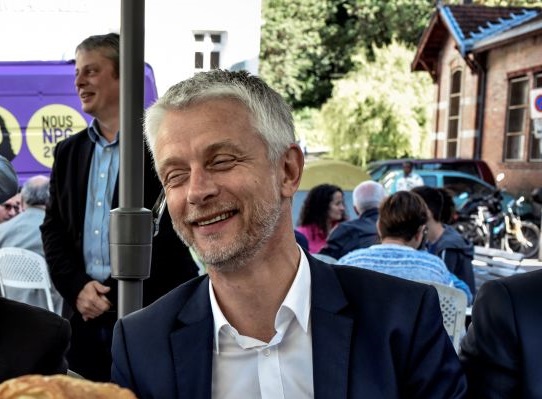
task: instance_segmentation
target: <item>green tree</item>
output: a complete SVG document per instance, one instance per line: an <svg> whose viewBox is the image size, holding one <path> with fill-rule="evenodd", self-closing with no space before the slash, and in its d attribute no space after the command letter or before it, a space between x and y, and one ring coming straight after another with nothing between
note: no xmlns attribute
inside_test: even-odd
<svg viewBox="0 0 542 399"><path fill-rule="evenodd" d="M392 39L409 44L415 44L434 9L432 0L263 0L262 10L263 20L260 59L260 75L280 92L294 108L319 107L330 97L332 89L332 80L342 76L350 71L353 65L352 56L362 48L370 53L373 44L380 46L391 43Z"/></svg>
<svg viewBox="0 0 542 399"><path fill-rule="evenodd" d="M428 106L431 102L432 84L427 74L413 74L410 70L410 64L415 52L402 44L392 41L391 45L380 48L375 47L371 50L374 57L369 58L362 49L354 59L354 69L343 78L336 81L333 90L333 95L322 108L323 123L328 136L328 141L334 158L341 159L363 166L373 160L385 158L397 158L405 155L414 156L428 155L427 142L429 114Z"/></svg>
<svg viewBox="0 0 542 399"><path fill-rule="evenodd" d="M319 90L320 77L328 67L327 59L320 32L325 29L326 19L330 2L326 0L263 0L263 20L260 59L260 75L295 107L301 107L306 103L313 103L318 102L311 99L312 93ZM327 85L331 86L328 80Z"/></svg>
<svg viewBox="0 0 542 399"><path fill-rule="evenodd" d="M542 1L538 0L473 0L472 2L473 4L491 6L503 6L505 7L515 6L538 7L542 7ZM451 1L449 3L457 4L462 2L459 0Z"/></svg>
<svg viewBox="0 0 542 399"><path fill-rule="evenodd" d="M356 34L362 39L360 43L371 57L373 46L381 47L390 43L394 40L407 45L416 45L435 8L435 0L394 0L390 1L372 0L348 0L346 7L357 31Z"/></svg>

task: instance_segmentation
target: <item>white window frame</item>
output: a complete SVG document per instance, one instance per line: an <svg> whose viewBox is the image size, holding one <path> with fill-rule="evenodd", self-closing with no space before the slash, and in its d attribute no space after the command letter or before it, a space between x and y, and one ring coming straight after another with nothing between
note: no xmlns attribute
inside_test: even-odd
<svg viewBox="0 0 542 399"><path fill-rule="evenodd" d="M463 71L460 67L452 70L450 76L448 111L448 128L446 134L446 138L445 151L446 157L457 157L459 153L460 149L461 116L461 100L463 89ZM454 76L456 73L460 73L459 82L459 91L452 93ZM457 114L453 115L451 113L451 108L452 100L457 98L458 104ZM456 121L456 138L450 138L451 121ZM449 153L449 145L453 143L455 144L455 153Z"/></svg>
<svg viewBox="0 0 542 399"><path fill-rule="evenodd" d="M223 67L222 66L223 52L224 48L225 32L211 31L193 31L194 39L194 73L202 72ZM203 57L203 63L202 67L196 67L195 59L196 57L196 53L202 53ZM211 65L212 53L218 53L219 61L219 65ZM218 35L220 38L220 42L213 42L212 36ZM196 35L203 35L203 41L196 41Z"/></svg>

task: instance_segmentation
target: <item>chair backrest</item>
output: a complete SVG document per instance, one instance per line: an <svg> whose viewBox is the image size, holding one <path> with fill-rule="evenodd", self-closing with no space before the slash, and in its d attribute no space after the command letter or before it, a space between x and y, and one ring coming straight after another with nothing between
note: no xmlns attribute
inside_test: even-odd
<svg viewBox="0 0 542 399"><path fill-rule="evenodd" d="M337 259L334 258L328 255L316 253L315 254L311 254L311 256L321 261L325 262L329 264L337 264Z"/></svg>
<svg viewBox="0 0 542 399"><path fill-rule="evenodd" d="M465 330L465 323L467 304L467 297L465 293L459 289L442 284L428 281L420 281L423 283L431 285L435 287L438 293L443 322L445 328L453 343L454 348L458 351L459 349L460 340Z"/></svg>
<svg viewBox="0 0 542 399"><path fill-rule="evenodd" d="M47 264L43 256L28 250L20 248L10 248L0 248L0 280L2 287L2 292L4 296L9 297L4 287L9 287L23 289L41 289L45 291L47 306L50 311L54 311L54 308L51 293L51 284Z"/></svg>

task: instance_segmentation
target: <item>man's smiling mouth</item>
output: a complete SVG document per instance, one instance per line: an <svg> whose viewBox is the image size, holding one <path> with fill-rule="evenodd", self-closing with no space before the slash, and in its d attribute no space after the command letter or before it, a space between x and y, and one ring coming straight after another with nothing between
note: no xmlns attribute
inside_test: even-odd
<svg viewBox="0 0 542 399"><path fill-rule="evenodd" d="M195 222L198 226L205 226L225 220L233 216L233 215L237 213L233 211L229 211L216 216L210 219L201 221Z"/></svg>

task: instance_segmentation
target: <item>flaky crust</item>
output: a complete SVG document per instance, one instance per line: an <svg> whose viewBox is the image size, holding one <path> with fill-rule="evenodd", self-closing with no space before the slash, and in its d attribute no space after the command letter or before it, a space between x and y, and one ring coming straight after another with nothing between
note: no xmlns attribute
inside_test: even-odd
<svg viewBox="0 0 542 399"><path fill-rule="evenodd" d="M28 375L15 378L5 381L0 385L0 399L137 399L133 393L129 390L112 383L99 383L91 381L59 374L51 376L33 375Z"/></svg>

